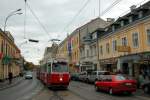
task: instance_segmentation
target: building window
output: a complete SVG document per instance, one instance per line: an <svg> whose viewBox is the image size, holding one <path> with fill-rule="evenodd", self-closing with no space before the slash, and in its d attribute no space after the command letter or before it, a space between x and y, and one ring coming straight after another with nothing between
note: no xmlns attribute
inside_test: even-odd
<svg viewBox="0 0 150 100"><path fill-rule="evenodd" d="M122 46L127 46L127 38L125 37L123 38L122 39Z"/></svg>
<svg viewBox="0 0 150 100"><path fill-rule="evenodd" d="M135 47L135 48L139 46L138 35L137 31L136 33L133 33L132 35L133 47Z"/></svg>
<svg viewBox="0 0 150 100"><path fill-rule="evenodd" d="M124 25L124 21L122 19L121 24L122 28Z"/></svg>
<svg viewBox="0 0 150 100"><path fill-rule="evenodd" d="M133 17L131 15L129 18L129 23L132 23L133 21Z"/></svg>
<svg viewBox="0 0 150 100"><path fill-rule="evenodd" d="M2 41L1 46L1 52L4 53L4 41Z"/></svg>
<svg viewBox="0 0 150 100"><path fill-rule="evenodd" d="M96 39L97 37L97 33L96 32L92 34L92 39Z"/></svg>
<svg viewBox="0 0 150 100"><path fill-rule="evenodd" d="M147 32L147 40L149 46L150 44L150 29L148 29Z"/></svg>
<svg viewBox="0 0 150 100"><path fill-rule="evenodd" d="M112 29L113 33L115 30L115 26L113 24Z"/></svg>
<svg viewBox="0 0 150 100"><path fill-rule="evenodd" d="M139 18L142 18L143 16L143 11L140 11L138 15Z"/></svg>
<svg viewBox="0 0 150 100"><path fill-rule="evenodd" d="M100 46L100 54L103 55L103 46Z"/></svg>
<svg viewBox="0 0 150 100"><path fill-rule="evenodd" d="M97 53L97 48L98 47L94 46L94 51L96 53L94 53L96 57Z"/></svg>
<svg viewBox="0 0 150 100"><path fill-rule="evenodd" d="M106 46L106 52L109 53L110 51L109 47L109 43L107 43Z"/></svg>
<svg viewBox="0 0 150 100"><path fill-rule="evenodd" d="M87 50L87 57L89 57L89 50Z"/></svg>
<svg viewBox="0 0 150 100"><path fill-rule="evenodd" d="M117 40L114 40L112 43L113 51L117 51Z"/></svg>

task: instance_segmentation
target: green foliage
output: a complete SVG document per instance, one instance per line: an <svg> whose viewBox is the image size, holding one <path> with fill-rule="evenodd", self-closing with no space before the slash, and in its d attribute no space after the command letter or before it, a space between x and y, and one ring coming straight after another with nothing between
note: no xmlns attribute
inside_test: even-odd
<svg viewBox="0 0 150 100"><path fill-rule="evenodd" d="M32 70L36 67L35 66L32 62L26 62L26 64L24 64L24 69L27 70Z"/></svg>

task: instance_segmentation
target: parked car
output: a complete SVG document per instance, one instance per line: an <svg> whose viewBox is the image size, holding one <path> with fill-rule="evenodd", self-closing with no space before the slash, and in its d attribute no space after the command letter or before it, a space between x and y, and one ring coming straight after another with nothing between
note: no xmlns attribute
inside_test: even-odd
<svg viewBox="0 0 150 100"><path fill-rule="evenodd" d="M146 82L142 84L142 89L143 89L145 93L150 93L150 81L148 82Z"/></svg>
<svg viewBox="0 0 150 100"><path fill-rule="evenodd" d="M99 80L99 79L101 75L110 75L110 72L106 71L93 71L88 77L88 81L91 83L93 83L98 80Z"/></svg>
<svg viewBox="0 0 150 100"><path fill-rule="evenodd" d="M79 73L71 73L71 80L73 80L78 81L79 79Z"/></svg>
<svg viewBox="0 0 150 100"><path fill-rule="evenodd" d="M80 81L84 81L84 83L87 79L88 75L89 74L85 71L81 72L79 75L79 79Z"/></svg>
<svg viewBox="0 0 150 100"><path fill-rule="evenodd" d="M25 79L33 79L33 75L31 71L27 71L25 75Z"/></svg>
<svg viewBox="0 0 150 100"><path fill-rule="evenodd" d="M110 93L108 94L122 93L126 92L128 93L132 93L136 91L136 82L137 84L136 80L134 80L126 79L124 76L120 75L104 75L100 77L101 79L95 82L95 89L98 90L102 90L108 92Z"/></svg>

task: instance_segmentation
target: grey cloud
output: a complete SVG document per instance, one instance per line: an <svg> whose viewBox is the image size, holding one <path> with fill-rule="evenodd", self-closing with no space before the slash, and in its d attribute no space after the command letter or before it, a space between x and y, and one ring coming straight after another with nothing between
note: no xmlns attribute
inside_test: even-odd
<svg viewBox="0 0 150 100"><path fill-rule="evenodd" d="M94 18L98 16L98 0L91 0L89 4L82 12L72 24L65 30L62 29L70 22L73 17L83 5L86 1L87 0L27 0L31 7L35 12L38 17L45 27L48 32L49 36L45 32L38 23L34 17L29 10L30 9L27 9L26 30L26 34L27 38L31 38L40 40L39 44L29 43L25 44L20 47L22 51L22 53L28 61L33 61L36 65L41 58L42 58L44 51L45 47L51 45L51 42L48 42L49 39L54 38L58 38L62 41L67 35L67 33L71 33L74 29L84 24ZM8 30L13 33L11 34L13 35L18 46L23 42L27 40L24 39L24 15L20 15L20 16L16 15L16 16L11 17L8 21L7 31ZM0 13L1 11L0 20L0 26L2 29L4 25L4 21L6 17L10 12L15 10L19 8L22 8L22 12L24 13L24 0L1 0L0 7ZM133 4L143 1L144 0L122 0L122 2L120 3L109 12L101 18L113 17L117 17L122 13L127 10ZM101 10L103 10L107 8L114 0L101 0ZM112 12L114 13L109 13Z"/></svg>

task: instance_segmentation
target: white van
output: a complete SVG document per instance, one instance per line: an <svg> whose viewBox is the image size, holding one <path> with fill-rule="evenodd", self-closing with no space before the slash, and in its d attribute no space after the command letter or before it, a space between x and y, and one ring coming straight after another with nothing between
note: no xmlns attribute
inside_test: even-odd
<svg viewBox="0 0 150 100"><path fill-rule="evenodd" d="M94 71L91 73L92 74L88 76L88 78L89 82L93 83L94 82L98 80L99 80L101 75L110 75L110 72L108 71Z"/></svg>

